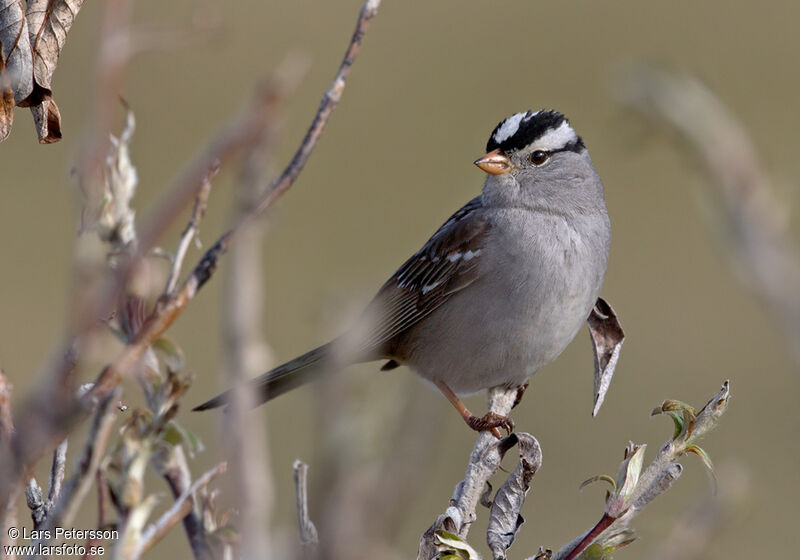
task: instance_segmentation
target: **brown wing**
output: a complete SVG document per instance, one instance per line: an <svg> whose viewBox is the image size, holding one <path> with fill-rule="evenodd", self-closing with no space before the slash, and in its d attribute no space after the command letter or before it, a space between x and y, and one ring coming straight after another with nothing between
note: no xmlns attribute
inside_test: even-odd
<svg viewBox="0 0 800 560"><path fill-rule="evenodd" d="M477 277L477 266L485 238L490 226L485 217L481 197L476 197L459 210L444 223L424 246L401 266L395 274L384 284L366 310L371 326L371 335L364 343L364 349L368 352L380 351L394 337L416 324L445 302L451 295L472 283Z"/></svg>

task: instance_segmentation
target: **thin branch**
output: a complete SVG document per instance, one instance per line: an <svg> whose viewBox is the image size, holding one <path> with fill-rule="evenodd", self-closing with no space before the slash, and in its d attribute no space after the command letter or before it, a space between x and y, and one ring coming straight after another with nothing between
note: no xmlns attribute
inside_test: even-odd
<svg viewBox="0 0 800 560"><path fill-rule="evenodd" d="M154 523L147 526L143 532L138 547L137 557L145 552L163 537L172 527L183 519L193 509L194 494L199 490L207 485L218 475L225 472L228 464L222 462L201 476L188 488L181 493L170 508Z"/></svg>
<svg viewBox="0 0 800 560"><path fill-rule="evenodd" d="M253 393L243 388L244 382L269 368L271 353L263 338L262 315L264 299L264 283L261 245L263 237L264 220L256 220L243 227L228 258L223 283L222 329L223 349L223 370L228 372L230 383L235 388L229 414L224 415L224 437L229 451L236 503L239 510L240 552L242 558L253 559L269 555L273 547L270 518L274 497L274 486L270 460L266 424L262 421L254 421L251 413ZM271 127L246 158L240 171L236 187L236 200L232 223L238 222L243 215L251 211L253 202L265 182L268 160L277 140L277 127Z"/></svg>
<svg viewBox="0 0 800 560"><path fill-rule="evenodd" d="M293 475L295 487L296 502L300 541L307 555L310 555L318 543L318 535L317 530L309 515L308 510L307 475L308 469L308 465L299 460L295 460L293 467Z"/></svg>
<svg viewBox="0 0 800 560"><path fill-rule="evenodd" d="M45 502L43 496L42 490L35 478L30 477L25 489L26 504L31 511L31 516L34 523L34 529L39 531L46 520L47 515Z"/></svg>
<svg viewBox="0 0 800 560"><path fill-rule="evenodd" d="M101 530L105 528L107 523L108 500L107 483L102 468L96 469L96 483L98 503L97 502L98 514L98 519L97 528ZM93 538L89 537L86 542L86 551L81 560L91 560L97 556L91 552L97 551L97 547L102 543L101 539L97 537Z"/></svg>
<svg viewBox="0 0 800 560"><path fill-rule="evenodd" d="M466 539L472 523L477 519L476 510L489 480L499 467L502 459L502 451L498 441L491 432L480 432L470 457L464 480L459 482L450 501L450 506L436 520L421 537L418 553L418 560L430 560L438 555L435 536L438 531L443 530L456 535L462 539ZM487 398L489 411L505 417L509 414L517 397L517 390L496 387L489 390Z"/></svg>
<svg viewBox="0 0 800 560"><path fill-rule="evenodd" d="M321 135L328 120L338 104L345 88L346 82L359 51L364 37L372 19L377 13L382 0L366 0L360 12L356 27L347 50L332 84L323 97L316 115L303 141L288 166L281 175L266 191L256 207L255 214L260 214L289 189L299 175Z"/></svg>
<svg viewBox="0 0 800 560"><path fill-rule="evenodd" d="M683 468L679 461L683 455L690 452L705 455L696 442L715 427L727 408L730 396L730 384L726 380L719 391L698 411L678 401L666 401L651 414L669 414L675 423L676 431L673 437L663 445L651 463L643 470L643 460L646 446L630 443L626 448L617 478L613 485L613 492L608 493L602 518L591 529L562 548L552 556L553 560L574 560L590 546L596 544L602 549L608 548L612 550L631 543L630 524L655 498L667 491L682 473ZM590 480L615 480L609 477L594 477Z"/></svg>
<svg viewBox="0 0 800 560"><path fill-rule="evenodd" d="M46 396L47 414L27 414L25 423L10 445L0 451L0 510L5 509L14 486L21 475L47 447L64 438L74 425L83 418L92 406L111 392L173 322L214 272L221 256L227 251L236 231L247 219L223 235L206 253L177 291L167 298L161 297L134 338L101 373L87 395L79 400L56 389L70 380L75 364L74 359L59 359L48 375L48 389L33 392L39 400ZM74 317L72 330L64 346L69 356L77 338L95 328L99 319L108 316L133 271L189 200L195 197L212 162L220 161L223 165L232 155L250 144L270 121L276 100L280 98L273 89L263 88L254 105L255 110L236 120L233 127L215 140L181 178L140 233L137 252L118 271L110 283L94 298L87 299ZM368 0L361 9L356 29L333 83L324 97L306 137L288 167L260 203L256 211L249 215L251 219L268 207L293 184L313 149L331 113L337 104L371 18L375 16L380 1ZM128 3L118 0L106 12L113 24L123 20ZM97 119L100 123L108 122L107 111L101 111ZM111 78L107 83L117 83Z"/></svg>
<svg viewBox="0 0 800 560"><path fill-rule="evenodd" d="M193 210L190 218L180 238L166 284L164 293L167 297L175 288L179 279L183 262L191 242L199 230L199 224L206 212L210 191L212 186L211 181L216 176L219 171L219 163L218 162L210 168L196 196Z"/></svg>
<svg viewBox="0 0 800 560"><path fill-rule="evenodd" d="M6 547L16 544L16 539L13 532L9 532L10 527L18 527L17 497L21 491L21 484L10 484L9 493L9 499L0 509L0 546ZM11 398L13 386L0 368L0 443L4 446L10 442L14 431L11 403Z"/></svg>
<svg viewBox="0 0 800 560"><path fill-rule="evenodd" d="M167 482L176 501L176 506L181 499L190 505L177 520L181 520L195 560L211 560L214 556L206 537L206 531L203 513L195 506L196 502L194 493L190 491L192 486L189 468L182 446L174 446L169 449L167 458L163 466L163 476ZM141 553L145 551L140 545L145 539L139 538L136 545ZM227 467L227 463L222 463L215 468L223 472Z"/></svg>
<svg viewBox="0 0 800 560"><path fill-rule="evenodd" d="M61 493L62 485L65 474L66 455L68 448L68 439L65 438L55 449L51 466L48 488L47 509L50 510L57 503Z"/></svg>
<svg viewBox="0 0 800 560"><path fill-rule="evenodd" d="M371 19L376 15L380 0L367 0L361 10L353 36L332 85L325 94L315 117L303 141L286 169L256 205L254 211L225 233L208 249L178 292L169 298L161 298L135 340L124 349L114 362L100 374L89 396L90 400L99 398L120 382L124 373L130 370L151 344L157 340L179 315L187 304L210 278L216 270L219 260L227 251L237 231L243 224L256 217L292 186L314 148L330 116L341 98L348 77ZM146 250L168 220L157 219L140 238L141 250ZM202 183L202 178L206 176L206 165L193 172L190 180L180 185L180 194L194 193L197 185ZM164 204L170 207L175 206L175 199L182 207L182 198L176 195ZM160 214L172 216L175 209L170 213L161 209Z"/></svg>
<svg viewBox="0 0 800 560"><path fill-rule="evenodd" d="M0 443L5 444L11 440L14 432L14 428L11 401L11 397L13 389L13 385L9 382L1 368L0 370Z"/></svg>
<svg viewBox="0 0 800 560"><path fill-rule="evenodd" d="M117 390L101 401L93 415L92 422L84 446L73 473L64 486L61 498L56 504L51 516L52 521L63 526L67 526L71 524L78 509L91 485L93 473L97 471L111 433L117 409L116 404L121 392Z"/></svg>

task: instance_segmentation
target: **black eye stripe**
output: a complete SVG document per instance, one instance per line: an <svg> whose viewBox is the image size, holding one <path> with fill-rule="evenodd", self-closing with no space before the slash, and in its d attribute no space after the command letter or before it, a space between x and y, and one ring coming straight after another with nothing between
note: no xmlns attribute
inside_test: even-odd
<svg viewBox="0 0 800 560"><path fill-rule="evenodd" d="M578 153L586 148L583 142L582 138L578 137L575 141L569 143L562 148L556 150L552 150L548 153L554 154L553 153L565 152L569 151Z"/></svg>
<svg viewBox="0 0 800 560"><path fill-rule="evenodd" d="M536 150L531 153L529 157L530 161L536 165L541 165L554 154L564 152L573 152L578 153L585 149L585 145L580 137L575 141L570 143L561 148L553 150ZM533 158L537 154L545 154L544 159L538 158ZM535 160L539 159L539 161Z"/></svg>

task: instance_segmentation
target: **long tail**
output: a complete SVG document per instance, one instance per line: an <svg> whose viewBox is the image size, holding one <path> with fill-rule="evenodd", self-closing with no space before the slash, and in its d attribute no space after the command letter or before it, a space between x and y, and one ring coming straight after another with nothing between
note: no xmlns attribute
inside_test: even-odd
<svg viewBox="0 0 800 560"><path fill-rule="evenodd" d="M331 356L331 347L332 343L328 343L287 362L248 382L247 389L254 392L256 396L253 405L258 406L282 394L312 381L326 370L325 363ZM230 403L233 390L229 390L193 408L193 411L201 411L216 408Z"/></svg>

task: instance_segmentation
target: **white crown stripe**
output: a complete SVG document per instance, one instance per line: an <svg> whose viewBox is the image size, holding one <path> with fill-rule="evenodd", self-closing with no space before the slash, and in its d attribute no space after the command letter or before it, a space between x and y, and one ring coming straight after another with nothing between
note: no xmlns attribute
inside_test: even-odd
<svg viewBox="0 0 800 560"><path fill-rule="evenodd" d="M557 128L549 130L533 143L534 148L549 151L554 151L562 149L571 143L577 142L578 138L576 134L570 126L566 120Z"/></svg>
<svg viewBox="0 0 800 560"><path fill-rule="evenodd" d="M536 150L555 151L561 150L579 140L578 136L573 130L566 119L563 119L557 127L545 130L541 135L528 145L532 149ZM535 112L523 112L515 114L502 121L492 136L492 140L497 144L502 144L507 142L515 136L522 133L521 129L525 129L526 123L542 112L540 110Z"/></svg>
<svg viewBox="0 0 800 560"><path fill-rule="evenodd" d="M502 124L497 130L494 135L494 140L499 144L503 143L504 141L513 136L518 132L520 123L530 113L526 112L517 113L504 120Z"/></svg>

